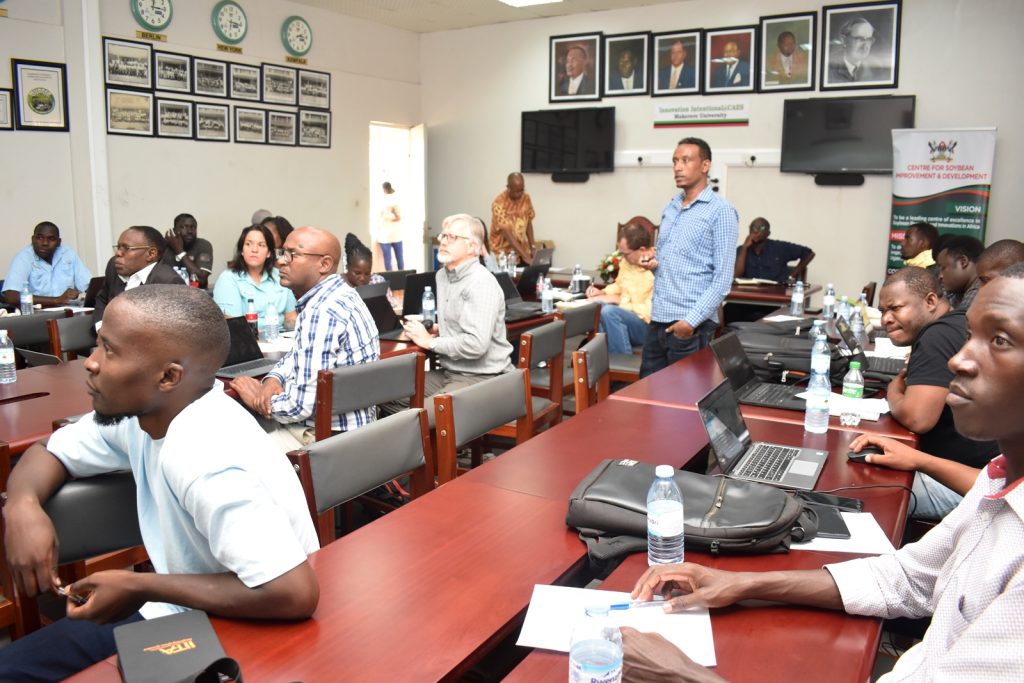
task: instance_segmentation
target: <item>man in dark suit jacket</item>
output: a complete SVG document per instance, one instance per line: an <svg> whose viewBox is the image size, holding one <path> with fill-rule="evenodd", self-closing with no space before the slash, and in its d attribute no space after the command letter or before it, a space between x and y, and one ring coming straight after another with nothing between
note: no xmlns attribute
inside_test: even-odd
<svg viewBox="0 0 1024 683"><path fill-rule="evenodd" d="M105 281L97 294L94 315L94 323L99 324L102 320L105 308L111 300L126 290L140 285L157 284L185 284L179 275L171 267L159 262L167 245L159 231L150 226L133 226L122 232L114 249L115 255L108 262L105 272Z"/></svg>
<svg viewBox="0 0 1024 683"><path fill-rule="evenodd" d="M557 95L592 95L596 93L595 82L586 74L587 54L584 48L578 45L573 45L567 50L565 60L565 74L558 87ZM570 92L570 85L575 79L579 79L574 92Z"/></svg>
<svg viewBox="0 0 1024 683"><path fill-rule="evenodd" d="M748 62L742 61L739 45L734 41L729 41L724 46L723 53L724 63L717 64L713 76L711 86L716 87L733 87L748 86L750 82L750 66Z"/></svg>
<svg viewBox="0 0 1024 683"><path fill-rule="evenodd" d="M686 62L688 52L682 40L675 40L670 47L670 65L659 70L658 81L658 90L665 90L674 89L671 80L672 70L679 68L679 74L674 88L694 88L696 81L696 72L693 64Z"/></svg>
<svg viewBox="0 0 1024 683"><path fill-rule="evenodd" d="M617 69L609 75L609 91L627 90L631 91L644 89L644 74L642 70L636 68L636 59L632 49L627 47L621 52L617 61ZM632 79L631 86L627 89L624 79L628 82Z"/></svg>

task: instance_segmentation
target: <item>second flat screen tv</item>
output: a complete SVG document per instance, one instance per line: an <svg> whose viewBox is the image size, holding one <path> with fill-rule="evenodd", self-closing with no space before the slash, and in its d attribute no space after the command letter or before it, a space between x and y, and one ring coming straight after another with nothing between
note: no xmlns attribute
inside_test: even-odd
<svg viewBox="0 0 1024 683"><path fill-rule="evenodd" d="M521 142L521 170L525 172L548 173L575 172L608 172L614 170L615 120L615 107L590 107L522 112Z"/></svg>
<svg viewBox="0 0 1024 683"><path fill-rule="evenodd" d="M892 129L914 128L915 96L880 96L875 97L817 98L785 101L781 153L781 171L814 174L886 174L892 172Z"/></svg>

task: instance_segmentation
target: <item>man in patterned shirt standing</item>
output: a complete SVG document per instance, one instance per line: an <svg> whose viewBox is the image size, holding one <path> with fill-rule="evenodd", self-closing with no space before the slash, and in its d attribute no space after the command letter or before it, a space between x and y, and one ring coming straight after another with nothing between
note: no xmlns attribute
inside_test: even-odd
<svg viewBox="0 0 1024 683"><path fill-rule="evenodd" d="M633 599L648 600L655 593L680 589L683 595L672 599L666 611L679 611L691 606L726 607L742 600L758 599L845 610L849 613L887 618L931 616L931 623L921 642L909 649L882 680L1024 681L1024 649L1020 645L1024 592L1024 424L1020 419L1024 406L1024 378L1024 264L1016 264L981 288L967 315L971 336L948 365L955 374L947 401L953 411L957 429L972 440L997 440L1003 454L988 462L959 506L919 541L890 554L828 565L818 570L732 573L691 564L653 566L642 575L633 592ZM662 637L624 628L624 674L635 680L722 680L693 662Z"/></svg>
<svg viewBox="0 0 1024 683"><path fill-rule="evenodd" d="M282 447L291 450L312 442L317 374L320 370L375 361L380 357L378 330L368 310L356 291L336 271L341 259L341 247L337 238L322 228L305 227L294 230L286 240L278 264L282 285L292 290L296 296L298 316L293 347L261 382L249 377L236 377L231 384L243 402L255 412L281 424L271 433ZM336 432L354 429L375 420L376 410L372 407L332 417L332 430Z"/></svg>
<svg viewBox="0 0 1024 683"><path fill-rule="evenodd" d="M707 185L712 156L710 147L703 139L685 137L678 144L673 157L675 185L682 191L671 200L663 212L657 244L657 257L640 263L656 273L650 320L644 347L640 376L645 377L708 345L718 321L718 308L731 288L735 259L735 248L738 236L738 215L735 209Z"/></svg>
<svg viewBox="0 0 1024 683"><path fill-rule="evenodd" d="M532 220L536 216L530 196L525 191L524 179L521 173L516 172L509 174L507 180L507 188L492 202L492 221L490 235L490 249L496 255L510 250L514 250L520 263L531 264L534 251L534 238Z"/></svg>

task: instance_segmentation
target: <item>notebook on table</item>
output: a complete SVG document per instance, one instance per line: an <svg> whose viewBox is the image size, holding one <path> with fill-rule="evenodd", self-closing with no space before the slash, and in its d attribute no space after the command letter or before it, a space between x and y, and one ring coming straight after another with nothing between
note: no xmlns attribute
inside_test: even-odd
<svg viewBox="0 0 1024 683"><path fill-rule="evenodd" d="M719 366L742 404L802 411L805 409L805 400L796 396L807 388L762 381L756 377L755 371L746 354L736 333L729 333L711 341L711 347Z"/></svg>
<svg viewBox="0 0 1024 683"><path fill-rule="evenodd" d="M510 275L504 272L493 273L500 285L504 294L506 307L505 314L505 322L511 322L536 317L542 315L540 302L524 302Z"/></svg>
<svg viewBox="0 0 1024 683"><path fill-rule="evenodd" d="M277 361L264 358L255 335L244 317L235 317L226 319L230 335L230 348L228 356L224 364L216 374L217 377L231 378L243 376L255 377L265 374L276 365Z"/></svg>
<svg viewBox="0 0 1024 683"><path fill-rule="evenodd" d="M752 442L748 428L739 410L739 405L728 380L724 380L697 403L698 411L708 436L712 453L723 473L730 478L765 483L785 488L808 490L813 488L819 477L828 455L828 451L761 442Z"/></svg>

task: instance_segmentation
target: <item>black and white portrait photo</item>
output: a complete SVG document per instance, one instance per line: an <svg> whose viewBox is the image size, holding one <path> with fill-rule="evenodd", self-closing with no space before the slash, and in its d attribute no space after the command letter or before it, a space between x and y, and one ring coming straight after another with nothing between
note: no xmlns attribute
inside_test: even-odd
<svg viewBox="0 0 1024 683"><path fill-rule="evenodd" d="M896 87L898 83L900 21L900 2L881 2L853 5L828 6L823 8L823 40L821 89L875 88Z"/></svg>

